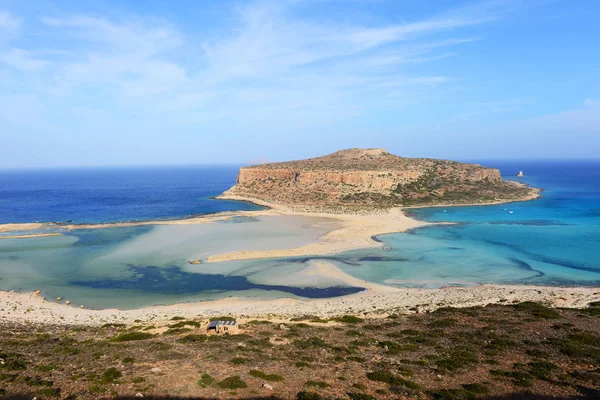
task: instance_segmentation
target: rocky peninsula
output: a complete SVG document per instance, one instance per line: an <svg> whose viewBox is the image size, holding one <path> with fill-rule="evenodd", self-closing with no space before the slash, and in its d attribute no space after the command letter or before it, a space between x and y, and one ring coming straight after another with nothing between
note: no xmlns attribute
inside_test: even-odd
<svg viewBox="0 0 600 400"><path fill-rule="evenodd" d="M264 164L241 168L235 185L220 197L225 198L245 199L259 203L284 206L296 211L320 211L336 213L362 213L399 207L482 204L530 200L539 197L539 191L517 182L503 180L498 169L489 168L474 164L425 158L408 158L396 156L383 149L361 149L355 148L336 152L325 156L303 160Z"/></svg>

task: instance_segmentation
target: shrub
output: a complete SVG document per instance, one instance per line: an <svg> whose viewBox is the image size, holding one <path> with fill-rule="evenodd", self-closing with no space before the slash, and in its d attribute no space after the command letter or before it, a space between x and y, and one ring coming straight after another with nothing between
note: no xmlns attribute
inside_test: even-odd
<svg viewBox="0 0 600 400"><path fill-rule="evenodd" d="M58 388L44 388L37 391L37 395L43 396L54 397L59 397L60 395L60 389Z"/></svg>
<svg viewBox="0 0 600 400"><path fill-rule="evenodd" d="M152 338L154 336L150 333L144 332L132 332L128 333L124 333L113 338L111 340L115 342L123 342L127 341L144 340Z"/></svg>
<svg viewBox="0 0 600 400"><path fill-rule="evenodd" d="M99 394L107 392L105 391L107 390L103 387L98 385L91 385L88 389L89 393L92 394Z"/></svg>
<svg viewBox="0 0 600 400"><path fill-rule="evenodd" d="M434 320L427 325L431 328L438 329L442 329L448 327L454 326L455 325L459 322L457 319L453 318L444 318L442 319Z"/></svg>
<svg viewBox="0 0 600 400"><path fill-rule="evenodd" d="M403 386L415 390L420 389L420 386L416 383L394 375L388 370L381 370L367 373L367 378L373 381L375 381L387 383L393 386Z"/></svg>
<svg viewBox="0 0 600 400"><path fill-rule="evenodd" d="M454 349L447 358L441 359L436 361L436 365L442 370L453 371L469 366L478 362L477 354L468 349Z"/></svg>
<svg viewBox="0 0 600 400"><path fill-rule="evenodd" d="M199 385L204 388L211 385L214 381L214 379L207 373L203 373L205 374L202 374L201 378L198 382L198 386Z"/></svg>
<svg viewBox="0 0 600 400"><path fill-rule="evenodd" d="M207 340L207 335L203 334L189 334L177 340L178 343L196 343L203 342Z"/></svg>
<svg viewBox="0 0 600 400"><path fill-rule="evenodd" d="M469 392L476 394L487 394L489 393L489 389L485 385L478 383L474 383L470 384L462 384L463 388Z"/></svg>
<svg viewBox="0 0 600 400"><path fill-rule="evenodd" d="M513 306L517 310L526 312L530 314L535 317L546 319L556 319L560 318L560 314L555 310L538 303L529 301L517 304Z"/></svg>
<svg viewBox="0 0 600 400"><path fill-rule="evenodd" d="M272 323L272 322L264 320L252 320L248 322L248 324L253 325L271 325Z"/></svg>
<svg viewBox="0 0 600 400"><path fill-rule="evenodd" d="M302 368L307 367L310 365L306 362L296 362L295 364L296 368Z"/></svg>
<svg viewBox="0 0 600 400"><path fill-rule="evenodd" d="M241 365L246 364L249 360L245 358L237 357L230 360L230 363L234 365Z"/></svg>
<svg viewBox="0 0 600 400"><path fill-rule="evenodd" d="M360 323L364 321L363 319L355 316L349 315L343 315L345 316L334 318L333 319L333 320L338 322L351 324L355 324Z"/></svg>
<svg viewBox="0 0 600 400"><path fill-rule="evenodd" d="M165 333L164 331L164 335L174 335L186 333L191 331L191 329L187 328L176 328L172 329L168 329Z"/></svg>
<svg viewBox="0 0 600 400"><path fill-rule="evenodd" d="M226 378L218 383L218 386L224 389L237 389L246 388L247 384L238 376L232 376L227 378Z"/></svg>
<svg viewBox="0 0 600 400"><path fill-rule="evenodd" d="M170 319L173 321L178 321L185 320L185 318L180 316L175 316Z"/></svg>
<svg viewBox="0 0 600 400"><path fill-rule="evenodd" d="M122 362L128 364L134 363L134 359L131 357L127 357L123 359Z"/></svg>
<svg viewBox="0 0 600 400"><path fill-rule="evenodd" d="M441 389L433 391L427 392L433 399L440 400L470 400L476 398L475 394L466 390L467 389Z"/></svg>
<svg viewBox="0 0 600 400"><path fill-rule="evenodd" d="M52 381L44 380L38 377L26 377L25 376L24 381L28 386L46 386L50 387L54 384L53 383Z"/></svg>
<svg viewBox="0 0 600 400"><path fill-rule="evenodd" d="M0 353L0 358L4 359L4 363L0 365L0 370L26 370L27 364L24 359L23 355L15 353Z"/></svg>
<svg viewBox="0 0 600 400"><path fill-rule="evenodd" d="M54 365L50 364L48 365L40 365L33 367L37 370L41 372L48 372L56 369L57 367Z"/></svg>
<svg viewBox="0 0 600 400"><path fill-rule="evenodd" d="M120 323L108 323L103 325L102 324L101 328L125 328L126 326L126 324Z"/></svg>
<svg viewBox="0 0 600 400"><path fill-rule="evenodd" d="M305 340L296 340L292 343L297 346L303 349L306 349L312 347L323 348L327 347L327 346L326 342L322 339L317 337L313 337Z"/></svg>
<svg viewBox="0 0 600 400"><path fill-rule="evenodd" d="M249 375L268 381L283 381L284 379L282 376L274 374L267 374L262 371L258 370L250 370Z"/></svg>
<svg viewBox="0 0 600 400"><path fill-rule="evenodd" d="M352 392L348 392L347 394L350 400L375 400L375 397L372 396L367 394L361 393Z"/></svg>
<svg viewBox="0 0 600 400"><path fill-rule="evenodd" d="M112 368L107 369L102 375L99 380L100 383L113 383L119 378L122 376L121 372L116 369L115 367L110 367Z"/></svg>
<svg viewBox="0 0 600 400"><path fill-rule="evenodd" d="M145 382L145 378L141 377L135 377L131 379L132 383L141 383Z"/></svg>
<svg viewBox="0 0 600 400"><path fill-rule="evenodd" d="M552 372L558 369L556 365L550 362L542 361L535 361L528 364L531 369L530 374L535 377L541 379L548 379Z"/></svg>
<svg viewBox="0 0 600 400"><path fill-rule="evenodd" d="M217 320L226 321L233 321L237 320L233 317L227 316L218 316L220 317L216 317L210 318L210 321L219 321Z"/></svg>

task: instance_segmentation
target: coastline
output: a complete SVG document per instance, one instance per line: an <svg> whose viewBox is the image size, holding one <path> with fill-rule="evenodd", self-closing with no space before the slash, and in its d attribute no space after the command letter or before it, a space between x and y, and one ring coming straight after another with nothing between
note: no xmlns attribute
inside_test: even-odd
<svg viewBox="0 0 600 400"><path fill-rule="evenodd" d="M405 314L430 312L442 307L460 307L483 306L490 304L510 304L528 301L539 302L552 307L573 308L585 308L592 302L600 301L600 287L561 287L504 285L483 285L464 287L444 287L436 289L406 288L397 288L363 281L348 275L329 263L319 262L318 273L324 276L336 278L352 286L363 287L364 291L345 296L325 299L305 299L281 298L274 300L262 300L233 297L220 300L151 306L128 310L112 309L102 309L98 310L81 308L76 304L68 305L62 302L46 301L39 292L27 293L0 291L0 304L7 312L0 315L0 322L29 323L70 326L79 325L101 325L109 323L131 324L141 321L170 323L174 316L189 318L227 316L235 317L242 323L251 319L259 318L277 321L288 321L293 318L308 315L324 318L329 318L347 314L373 318L384 318L391 314Z"/></svg>
<svg viewBox="0 0 600 400"><path fill-rule="evenodd" d="M108 323L132 323L136 320L166 321L174 316L195 317L209 317L228 315L239 318L241 322L249 318L265 318L285 321L303 315L330 317L346 314L361 315L374 318L387 316L392 313L405 314L416 312L427 312L446 306L458 307L479 306L490 304L507 304L525 301L536 301L555 307L580 308L585 307L591 302L600 301L600 287L559 287L516 285L482 285L463 287L454 286L435 289L409 288L398 288L364 281L347 274L333 265L323 261L315 261L312 275L335 279L342 285L363 288L361 292L336 298L312 299L281 298L274 300L232 297L220 300L149 306L130 310L108 309L99 310L80 308L79 304L68 305L64 303L45 300L39 292L27 293L0 291L0 306L9 311L0 315L0 321L66 325L96 325ZM241 201L248 201L268 208L264 210L225 212L176 220L149 221L86 225L60 225L69 230L148 225L210 223L239 216L280 216L287 215L328 218L339 226L323 235L317 242L296 248L273 250L236 252L214 255L198 262L218 262L264 258L330 254L352 249L382 246L382 242L376 239L377 235L405 231L435 224L414 219L405 215L402 207L369 214L331 214L319 212L294 211L287 207L238 196L222 195L217 198ZM33 229L39 229L39 224L27 224Z"/></svg>

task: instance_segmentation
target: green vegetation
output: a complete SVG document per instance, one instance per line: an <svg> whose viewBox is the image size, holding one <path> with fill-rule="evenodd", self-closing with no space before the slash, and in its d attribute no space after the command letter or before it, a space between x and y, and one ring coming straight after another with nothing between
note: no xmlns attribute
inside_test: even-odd
<svg viewBox="0 0 600 400"><path fill-rule="evenodd" d="M324 348L328 347L326 343L323 339L316 337L312 337L305 340L296 340L292 343L302 349L307 349L313 347L320 348Z"/></svg>
<svg viewBox="0 0 600 400"><path fill-rule="evenodd" d="M99 380L99 383L107 384L108 383L113 383L119 379L122 375L120 371L119 371L114 367L110 367L112 368L107 369L102 375Z"/></svg>
<svg viewBox="0 0 600 400"><path fill-rule="evenodd" d="M206 373L202 374L201 378L198 382L198 386L199 385L204 388L205 388L211 385L214 381L210 374Z"/></svg>
<svg viewBox="0 0 600 400"><path fill-rule="evenodd" d="M367 394L361 393L352 392L348 392L347 394L350 400L376 400L375 397L371 396Z"/></svg>
<svg viewBox="0 0 600 400"><path fill-rule="evenodd" d="M248 374L255 377L268 381L273 381L273 382L278 381L282 381L285 379L281 376L276 374L267 374L262 371L258 370L250 370Z"/></svg>
<svg viewBox="0 0 600 400"><path fill-rule="evenodd" d="M393 386L403 386L415 390L420 389L420 385L416 383L397 376L393 374L388 370L380 370L378 371L370 372L366 375L369 380L387 383Z"/></svg>
<svg viewBox="0 0 600 400"><path fill-rule="evenodd" d="M204 342L207 340L208 336L204 334L189 334L177 340L178 343L199 343Z"/></svg>
<svg viewBox="0 0 600 400"><path fill-rule="evenodd" d="M112 341L117 342L135 341L140 340L144 340L152 338L154 335L151 334L146 332L130 332L128 333L124 333L117 336L112 339Z"/></svg>
<svg viewBox="0 0 600 400"><path fill-rule="evenodd" d="M0 353L0 359L4 360L0 365L0 371L3 370L13 371L14 370L25 370L27 367L27 363L24 358L23 354L11 353Z"/></svg>
<svg viewBox="0 0 600 400"><path fill-rule="evenodd" d="M246 388L247 386L246 382L245 382L238 376L232 376L227 378L217 383L219 384L217 385L223 389L239 389Z"/></svg>
<svg viewBox="0 0 600 400"><path fill-rule="evenodd" d="M60 393L61 393L60 389L56 388L42 388L44 389L40 389L35 393L39 396L54 397L60 397Z"/></svg>
<svg viewBox="0 0 600 400"><path fill-rule="evenodd" d="M512 306L517 310L529 313L530 314L535 317L547 319L555 319L560 318L560 315L557 311L538 303L529 301L527 302L523 302Z"/></svg>
<svg viewBox="0 0 600 400"><path fill-rule="evenodd" d="M319 394L314 392L306 391L302 391L298 393L297 392L296 399L299 400L325 400L325 398Z"/></svg>
<svg viewBox="0 0 600 400"><path fill-rule="evenodd" d="M436 363L437 367L442 371L454 371L459 369L468 367L478 362L478 358L475 352L470 349L466 348L459 348L453 350L448 356L442 359L437 360Z"/></svg>
<svg viewBox="0 0 600 400"><path fill-rule="evenodd" d="M161 396L185 389L191 398L248 397L269 394L260 388L260 382L278 382L275 395L281 398L366 399L370 398L385 399L399 398L472 399L512 392L523 392L530 396L549 393L558 398L593 398L600 384L600 327L595 318L577 310L568 309L554 310L561 318L547 318L547 307L535 304L446 309L437 312L361 321L330 324L288 324L290 331L277 329L277 323L256 322L247 324L244 334L223 336L188 333L180 335L151 335L145 340L114 340L117 336L142 333L140 327L87 327L83 330L60 326L45 326L39 331L28 326L0 323L0 386L11 395L25 391L41 399L78 397L110 397L139 392L147 396ZM160 373L150 371L155 366L160 366Z"/></svg>
<svg viewBox="0 0 600 400"><path fill-rule="evenodd" d="M229 316L220 316L218 317L214 317L210 318L210 321L219 321L217 320L226 321L235 321L236 319L236 318Z"/></svg>
<svg viewBox="0 0 600 400"><path fill-rule="evenodd" d="M365 321L361 318L355 316L347 315L343 315L345 316L334 318L332 318L333 321L350 324L356 324L364 322Z"/></svg>

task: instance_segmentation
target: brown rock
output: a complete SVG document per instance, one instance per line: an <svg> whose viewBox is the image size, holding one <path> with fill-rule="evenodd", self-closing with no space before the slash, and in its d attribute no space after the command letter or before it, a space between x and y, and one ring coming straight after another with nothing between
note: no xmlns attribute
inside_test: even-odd
<svg viewBox="0 0 600 400"><path fill-rule="evenodd" d="M268 203L284 205L300 210L306 207L339 207L360 209L385 208L400 206L480 203L522 199L534 197L535 190L518 183L502 180L499 170L477 165L444 160L399 157L389 153L384 149L351 149L339 151L329 155L305 160L265 164L241 168L236 185L223 194L260 200Z"/></svg>

